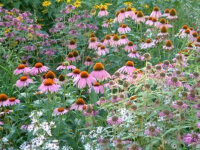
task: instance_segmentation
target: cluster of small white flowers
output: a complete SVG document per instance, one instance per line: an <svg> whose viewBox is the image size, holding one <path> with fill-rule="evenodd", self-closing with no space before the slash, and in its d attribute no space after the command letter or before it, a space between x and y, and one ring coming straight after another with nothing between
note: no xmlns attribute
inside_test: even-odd
<svg viewBox="0 0 200 150"><path fill-rule="evenodd" d="M61 150L73 150L73 148L69 146L63 146Z"/></svg>
<svg viewBox="0 0 200 150"><path fill-rule="evenodd" d="M28 132L32 132L32 134L36 137L29 142L24 142L20 147L20 149L26 150L33 149L51 149L55 150L59 149L58 142L57 140L51 141L52 140L48 140L48 137L52 136L51 129L54 128L55 128L55 122L48 122L44 121L42 122L40 121L40 117L41 117L43 113L41 111L37 112L38 111L35 111L31 112L30 116L29 116L31 120L31 124L32 125L28 126Z"/></svg>
<svg viewBox="0 0 200 150"><path fill-rule="evenodd" d="M122 118L123 122L132 123L133 121L133 117L135 116L131 113L132 112L124 108L120 108L118 111L119 111L120 118Z"/></svg>

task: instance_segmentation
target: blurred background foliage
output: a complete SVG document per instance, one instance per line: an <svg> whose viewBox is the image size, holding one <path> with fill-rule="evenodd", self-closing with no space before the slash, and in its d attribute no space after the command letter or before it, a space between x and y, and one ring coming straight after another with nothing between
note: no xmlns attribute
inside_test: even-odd
<svg viewBox="0 0 200 150"><path fill-rule="evenodd" d="M43 26L43 30L48 29L54 24L54 20L56 16L59 12L66 4L71 4L78 8L82 10L86 8L89 10L94 9L98 9L97 5L108 3L110 3L109 9L108 10L109 12L113 12L113 17L115 14L114 10L124 7L124 4L129 5L145 12L145 14L149 14L152 10L154 6L158 6L163 10L166 8L174 8L178 10L178 14L180 21L178 22L182 23L187 21L189 26L190 25L196 28L200 26L200 0L0 0L0 6L4 6L2 7L8 9L16 8L20 9L22 11L27 11L31 12L34 16L34 18L35 22ZM191 18L195 21L194 22L190 22Z"/></svg>

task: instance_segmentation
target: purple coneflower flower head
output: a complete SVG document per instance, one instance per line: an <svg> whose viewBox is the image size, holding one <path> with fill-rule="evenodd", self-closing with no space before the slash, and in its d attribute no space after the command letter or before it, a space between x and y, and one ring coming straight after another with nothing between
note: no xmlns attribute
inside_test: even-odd
<svg viewBox="0 0 200 150"><path fill-rule="evenodd" d="M186 145L195 145L199 144L200 134L198 133L190 133L185 135L184 134L183 139Z"/></svg>
<svg viewBox="0 0 200 150"><path fill-rule="evenodd" d="M69 44L68 42L68 47L73 50L77 48L77 46L76 41L72 39L73 40L70 40Z"/></svg>
<svg viewBox="0 0 200 150"><path fill-rule="evenodd" d="M121 24L119 28L118 27L118 32L121 34L125 34L131 31L131 29L125 24Z"/></svg>
<svg viewBox="0 0 200 150"><path fill-rule="evenodd" d="M40 73L46 72L50 69L48 67L43 65L42 63L38 62L38 64L37 62L33 68L32 68L30 72L32 76L33 75L38 75Z"/></svg>
<svg viewBox="0 0 200 150"><path fill-rule="evenodd" d="M99 101L96 102L97 105L101 105L107 103L106 99L103 97L101 97Z"/></svg>
<svg viewBox="0 0 200 150"><path fill-rule="evenodd" d="M182 85L182 84L178 79L177 77L168 77L167 84L174 87L181 87Z"/></svg>
<svg viewBox="0 0 200 150"><path fill-rule="evenodd" d="M13 97L12 97L8 99L7 100L3 105L6 106L10 106L15 105L20 103L20 100L17 99Z"/></svg>
<svg viewBox="0 0 200 150"><path fill-rule="evenodd" d="M74 85L78 85L78 88L85 88L86 86L91 87L93 83L94 84L96 81L96 79L86 71L82 71L80 74L80 76L75 77L73 81L74 81Z"/></svg>
<svg viewBox="0 0 200 150"><path fill-rule="evenodd" d="M93 64L92 59L91 57L87 57L84 63L84 65L89 66L91 66Z"/></svg>
<svg viewBox="0 0 200 150"><path fill-rule="evenodd" d="M56 84L55 84L53 79L48 78L47 80L46 78L40 86L39 89L41 92L47 93L50 92L51 93L58 92L58 91L60 87L60 85Z"/></svg>
<svg viewBox="0 0 200 150"><path fill-rule="evenodd" d="M125 66L124 66L117 70L119 71L116 72L122 73L126 73L130 75L132 74L135 68L134 66L134 62L130 61L127 61Z"/></svg>
<svg viewBox="0 0 200 150"><path fill-rule="evenodd" d="M152 13L149 15L152 17L158 18L162 15L160 10L159 7L155 6L157 7L154 7Z"/></svg>
<svg viewBox="0 0 200 150"><path fill-rule="evenodd" d="M187 104L180 100L173 102L172 107L176 109L182 110L183 109L187 109L188 105L187 107Z"/></svg>
<svg viewBox="0 0 200 150"><path fill-rule="evenodd" d="M66 114L69 110L65 108L61 107L57 108L55 108L53 112L53 115L61 115Z"/></svg>
<svg viewBox="0 0 200 150"><path fill-rule="evenodd" d="M80 111L85 110L87 105L86 106L85 102L83 98L78 98L74 104L73 103L70 109L72 110L76 110Z"/></svg>
<svg viewBox="0 0 200 150"><path fill-rule="evenodd" d="M99 17L103 17L108 15L108 12L105 6L102 6L100 9L100 10L98 14Z"/></svg>
<svg viewBox="0 0 200 150"><path fill-rule="evenodd" d="M112 77L110 75L106 70L105 72L104 67L102 63L96 63L93 68L93 72L92 70L91 74L96 80L100 81L107 80L107 79Z"/></svg>
<svg viewBox="0 0 200 150"><path fill-rule="evenodd" d="M75 78L79 76L81 72L80 69L76 69L78 68L75 69L70 73L67 74L67 76L72 76L70 77Z"/></svg>
<svg viewBox="0 0 200 150"><path fill-rule="evenodd" d="M95 111L93 107L94 106L90 104L88 105L87 105L85 110L83 114L85 115L83 116L94 116L98 114L98 111Z"/></svg>
<svg viewBox="0 0 200 150"><path fill-rule="evenodd" d="M0 108L1 106L5 106L5 105L8 100L8 96L6 94L2 93L0 95Z"/></svg>
<svg viewBox="0 0 200 150"><path fill-rule="evenodd" d="M93 85L89 90L89 92L93 91L91 90L94 89L95 93L99 94L99 93L103 94L104 92L104 87L102 85L101 86L99 82L94 83Z"/></svg>
<svg viewBox="0 0 200 150"><path fill-rule="evenodd" d="M175 20L178 19L177 13L175 9L173 7L169 12L169 16L168 14L167 19L171 20Z"/></svg>
<svg viewBox="0 0 200 150"><path fill-rule="evenodd" d="M131 42L130 40L126 46L125 46L124 50L127 52L131 52L137 49L137 46L133 44L132 40Z"/></svg>
<svg viewBox="0 0 200 150"><path fill-rule="evenodd" d="M16 85L16 86L22 88L20 87L25 87L29 85L31 83L33 83L33 80L26 76L23 76L19 78L21 79L17 80Z"/></svg>
<svg viewBox="0 0 200 150"><path fill-rule="evenodd" d="M24 64L19 64L21 65L18 65L17 69L14 70L14 74L16 75L21 74L28 74L29 73L31 69Z"/></svg>
<svg viewBox="0 0 200 150"><path fill-rule="evenodd" d="M165 119L169 119L173 117L173 115L169 110L165 110L161 112L160 111L159 116Z"/></svg>

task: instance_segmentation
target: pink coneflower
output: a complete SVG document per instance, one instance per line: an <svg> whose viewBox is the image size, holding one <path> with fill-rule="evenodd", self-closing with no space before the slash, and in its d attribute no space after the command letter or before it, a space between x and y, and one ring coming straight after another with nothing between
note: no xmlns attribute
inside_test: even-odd
<svg viewBox="0 0 200 150"><path fill-rule="evenodd" d="M125 17L127 18L131 17L129 18L135 19L136 17L135 13L133 12L131 7L127 7L125 13Z"/></svg>
<svg viewBox="0 0 200 150"><path fill-rule="evenodd" d="M191 101L198 101L199 98L195 90L191 90L187 96L187 99Z"/></svg>
<svg viewBox="0 0 200 150"><path fill-rule="evenodd" d="M105 56L108 52L109 54L109 49L104 46L105 45L100 45L98 48L97 54L100 56L102 55Z"/></svg>
<svg viewBox="0 0 200 150"><path fill-rule="evenodd" d="M127 52L131 52L135 50L136 50L137 46L132 43L134 42L130 41L129 41L127 45L128 46L125 46L124 50Z"/></svg>
<svg viewBox="0 0 200 150"><path fill-rule="evenodd" d="M111 45L110 44L112 40L111 41L111 36L110 35L106 35L103 43L105 46Z"/></svg>
<svg viewBox="0 0 200 150"><path fill-rule="evenodd" d="M21 65L18 65L17 69L14 70L14 74L16 75L21 74L28 74L29 73L31 69L24 64L19 64Z"/></svg>
<svg viewBox="0 0 200 150"><path fill-rule="evenodd" d="M171 20L175 20L178 19L177 13L175 9L173 7L169 12L169 16L168 14L167 19Z"/></svg>
<svg viewBox="0 0 200 150"><path fill-rule="evenodd" d="M120 34L124 34L130 32L132 30L125 24L121 24L119 28L118 27L118 31Z"/></svg>
<svg viewBox="0 0 200 150"><path fill-rule="evenodd" d="M65 114L70 110L63 108L65 107L61 107L54 109L53 114L54 115L61 115Z"/></svg>
<svg viewBox="0 0 200 150"><path fill-rule="evenodd" d="M89 41L89 43L88 48L91 49L97 49L97 43L98 45L97 38L95 37L91 37Z"/></svg>
<svg viewBox="0 0 200 150"><path fill-rule="evenodd" d="M160 130L154 126L149 126L145 131L145 133L143 134L145 134L152 137L153 136L157 136L160 132Z"/></svg>
<svg viewBox="0 0 200 150"><path fill-rule="evenodd" d="M200 129L200 121L197 125L197 128Z"/></svg>
<svg viewBox="0 0 200 150"><path fill-rule="evenodd" d="M111 39L110 44L112 47L116 47L120 45L119 40L119 36L115 34L112 36L112 41Z"/></svg>
<svg viewBox="0 0 200 150"><path fill-rule="evenodd" d="M71 62L75 62L76 60L73 54L73 52L69 52L67 57L66 60L66 61Z"/></svg>
<svg viewBox="0 0 200 150"><path fill-rule="evenodd" d="M76 69L78 68L75 69L70 73L67 74L67 76L70 76L74 78L79 76L81 72L80 69Z"/></svg>
<svg viewBox="0 0 200 150"><path fill-rule="evenodd" d="M117 14L117 19L119 23L121 22L126 18L125 13L125 9L123 8L121 9L120 10L118 16Z"/></svg>
<svg viewBox="0 0 200 150"><path fill-rule="evenodd" d="M2 106L6 106L5 105L8 100L8 96L6 94L2 93L1 95L0 93L0 107Z"/></svg>
<svg viewBox="0 0 200 150"><path fill-rule="evenodd" d="M13 112L13 110L5 109L4 111L0 112L0 115L3 115L8 114L12 112Z"/></svg>
<svg viewBox="0 0 200 150"><path fill-rule="evenodd" d="M94 116L98 114L98 111L95 111L93 107L94 106L90 104L88 105L87 105L85 110L83 114L85 115L83 116Z"/></svg>
<svg viewBox="0 0 200 150"><path fill-rule="evenodd" d="M126 35L124 34L125 35L121 35L121 39L119 40L119 44L122 45L126 45L129 41Z"/></svg>
<svg viewBox="0 0 200 150"><path fill-rule="evenodd" d="M125 66L121 67L117 72L123 73L127 73L127 74L131 75L135 68L134 66L134 62L130 61L127 61Z"/></svg>
<svg viewBox="0 0 200 150"><path fill-rule="evenodd" d="M93 86L88 90L91 92L93 88L95 92L95 93L99 94L99 93L103 94L104 92L104 87L102 85L101 86L99 82L94 83Z"/></svg>
<svg viewBox="0 0 200 150"><path fill-rule="evenodd" d="M69 62L67 66L65 62L63 62L62 65L59 66L55 69L58 70L66 70L64 69L71 70L76 69L76 66L72 65L69 64Z"/></svg>
<svg viewBox="0 0 200 150"><path fill-rule="evenodd" d="M169 15L170 9L166 8L168 9L165 9L164 14L161 16L168 17Z"/></svg>
<svg viewBox="0 0 200 150"><path fill-rule="evenodd" d="M77 50L73 50L72 52L74 57L77 62L78 60L79 62L80 58L79 54Z"/></svg>
<svg viewBox="0 0 200 150"><path fill-rule="evenodd" d="M33 68L32 68L30 72L32 76L33 75L38 75L40 73L46 72L50 69L48 67L43 65L42 63L38 62L38 64L37 62Z"/></svg>
<svg viewBox="0 0 200 150"><path fill-rule="evenodd" d="M151 26L153 25L153 21L151 20L154 18L150 17L149 17L145 24Z"/></svg>
<svg viewBox="0 0 200 150"><path fill-rule="evenodd" d="M141 56L139 54L136 50L133 50L132 52L127 55L131 58L136 58L140 59Z"/></svg>
<svg viewBox="0 0 200 150"><path fill-rule="evenodd" d="M177 77L169 77L167 80L167 84L174 87L178 87L182 86L182 84L178 79Z"/></svg>
<svg viewBox="0 0 200 150"><path fill-rule="evenodd" d="M141 49L146 49L151 48L155 46L155 44L151 39L147 39L145 42L140 44Z"/></svg>
<svg viewBox="0 0 200 150"><path fill-rule="evenodd" d="M165 26L168 28L170 28L174 27L170 24L168 24L166 19L165 18L161 18L163 19L160 19L159 23L156 24L157 29L158 28L162 28L160 27Z"/></svg>
<svg viewBox="0 0 200 150"><path fill-rule="evenodd" d="M171 50L170 51L174 48L173 43L169 40L168 40L165 42L165 46L164 44L163 49L167 50Z"/></svg>
<svg viewBox="0 0 200 150"><path fill-rule="evenodd" d="M85 109L86 109L87 104L86 106L85 102L83 98L78 98L74 104L72 105L70 109L73 110L77 110L81 111Z"/></svg>
<svg viewBox="0 0 200 150"><path fill-rule="evenodd" d="M111 125L119 125L123 122L122 119L116 116L114 116L112 117L107 119L107 123Z"/></svg>
<svg viewBox="0 0 200 150"><path fill-rule="evenodd" d="M173 101L172 107L176 109L187 109L188 105L187 107L187 103L186 105L183 101L179 100L174 102Z"/></svg>
<svg viewBox="0 0 200 150"><path fill-rule="evenodd" d="M162 15L160 10L159 7L155 6L157 7L154 7L152 13L149 15L152 17L158 18Z"/></svg>
<svg viewBox="0 0 200 150"><path fill-rule="evenodd" d="M15 105L20 103L20 100L17 99L13 97L12 97L8 99L7 100L4 104L4 106L10 106Z"/></svg>
<svg viewBox="0 0 200 150"><path fill-rule="evenodd" d="M185 135L184 134L183 139L186 145L195 145L199 144L200 140L199 142L200 136L200 134L198 133L190 133Z"/></svg>
<svg viewBox="0 0 200 150"><path fill-rule="evenodd" d="M43 83L40 85L39 90L45 93L51 92L49 93L57 92L58 92L58 91L60 87L60 85L55 84L53 80L54 79L47 78L49 79L45 79Z"/></svg>
<svg viewBox="0 0 200 150"><path fill-rule="evenodd" d="M77 48L77 46L76 41L72 39L71 41L70 39L70 41L67 46L69 46L67 47L73 50Z"/></svg>
<svg viewBox="0 0 200 150"><path fill-rule="evenodd" d="M158 36L161 37L165 38L166 37L169 35L168 32L168 31L167 27L163 25L160 29L160 33L158 33Z"/></svg>
<svg viewBox="0 0 200 150"><path fill-rule="evenodd" d="M98 14L99 17L107 16L108 14L108 10L107 12L106 7L102 6L100 9L99 13Z"/></svg>
<svg viewBox="0 0 200 150"><path fill-rule="evenodd" d="M78 87L79 88L85 88L86 86L91 87L94 82L95 84L96 80L96 79L86 71L82 71L80 74L80 76L75 77L73 81L74 81L74 85L76 85L77 83Z"/></svg>
<svg viewBox="0 0 200 150"><path fill-rule="evenodd" d="M96 79L100 81L107 80L107 79L112 77L110 75L106 70L105 72L104 67L102 63L96 63L93 68L93 71L91 73L92 76Z"/></svg>
<svg viewBox="0 0 200 150"><path fill-rule="evenodd" d="M136 23L140 23L143 22L144 23L145 22L145 18L143 12L141 11L137 11L137 16L135 20Z"/></svg>
<svg viewBox="0 0 200 150"><path fill-rule="evenodd" d="M91 57L87 57L84 63L86 66L91 66L93 64L92 59Z"/></svg>
<svg viewBox="0 0 200 150"><path fill-rule="evenodd" d="M165 119L169 119L173 117L173 114L171 113L169 112L171 111L165 110L161 112L160 111L159 116Z"/></svg>
<svg viewBox="0 0 200 150"><path fill-rule="evenodd" d="M22 78L21 76L19 80L17 80L16 85L18 87L26 87L27 86L31 83L33 83L33 80L29 78L26 76L22 76Z"/></svg>
<svg viewBox="0 0 200 150"><path fill-rule="evenodd" d="M4 124L1 120L0 122L0 126L4 125Z"/></svg>

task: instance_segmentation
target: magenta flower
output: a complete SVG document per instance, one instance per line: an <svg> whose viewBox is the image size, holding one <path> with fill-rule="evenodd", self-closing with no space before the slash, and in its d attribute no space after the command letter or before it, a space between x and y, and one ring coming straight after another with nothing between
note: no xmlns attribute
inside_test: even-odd
<svg viewBox="0 0 200 150"><path fill-rule="evenodd" d="M168 111L169 110L165 110L161 112L160 111L159 116L165 119L168 119L169 117L169 119L173 117L173 114Z"/></svg>
<svg viewBox="0 0 200 150"><path fill-rule="evenodd" d="M69 110L62 107L61 107L54 109L53 114L54 115L61 115L66 114Z"/></svg>
<svg viewBox="0 0 200 150"><path fill-rule="evenodd" d="M183 136L183 141L184 139L185 144L190 145L194 145L199 144L200 134L198 133L189 133L191 134L187 134Z"/></svg>
<svg viewBox="0 0 200 150"><path fill-rule="evenodd" d="M13 97L12 97L8 99L7 99L5 103L2 105L6 106L10 106L15 105L20 103L20 100L17 99Z"/></svg>
<svg viewBox="0 0 200 150"><path fill-rule="evenodd" d="M159 129L153 126L151 126L146 129L144 134L148 135L149 136L156 136L160 133Z"/></svg>
<svg viewBox="0 0 200 150"><path fill-rule="evenodd" d="M71 106L70 110L77 110L81 111L85 109L86 109L87 104L86 106L85 102L83 98L78 98L75 103Z"/></svg>
<svg viewBox="0 0 200 150"><path fill-rule="evenodd" d="M187 107L187 103L186 105L183 101L179 100L174 102L173 101L172 107L176 109L187 109L188 105Z"/></svg>
<svg viewBox="0 0 200 150"><path fill-rule="evenodd" d="M33 75L38 75L40 73L46 72L50 69L49 68L45 66L41 63L36 63L34 67L32 68L30 72L32 76Z"/></svg>
<svg viewBox="0 0 200 150"><path fill-rule="evenodd" d="M60 85L56 84L55 84L53 79L47 78L49 79L45 79L41 85L40 84L39 90L45 93L51 92L49 93L57 92L58 92L58 91L60 87Z"/></svg>
<svg viewBox="0 0 200 150"><path fill-rule="evenodd" d="M107 80L107 79L112 77L110 75L106 70L105 72L104 67L102 63L96 63L93 68L94 71L91 72L91 75L96 79L100 81Z"/></svg>
<svg viewBox="0 0 200 150"><path fill-rule="evenodd" d="M114 116L112 117L107 119L107 123L111 125L119 125L123 122L122 119L116 116Z"/></svg>
<svg viewBox="0 0 200 150"><path fill-rule="evenodd" d="M26 76L22 76L22 78L21 76L19 80L17 80L16 85L18 87L26 87L27 86L31 83L33 83L33 80L29 78Z"/></svg>
<svg viewBox="0 0 200 150"><path fill-rule="evenodd" d="M182 86L182 84L178 79L177 77L169 77L167 80L167 84L174 87L178 87Z"/></svg>
<svg viewBox="0 0 200 150"><path fill-rule="evenodd" d="M19 64L21 65L18 65L17 69L14 70L14 74L16 75L21 74L28 74L29 73L31 69L24 64Z"/></svg>
<svg viewBox="0 0 200 150"><path fill-rule="evenodd" d="M78 85L78 88L85 88L86 86L91 87L93 83L94 84L96 81L96 79L86 71L82 71L80 74L80 76L75 77L73 81L74 81L74 85Z"/></svg>

